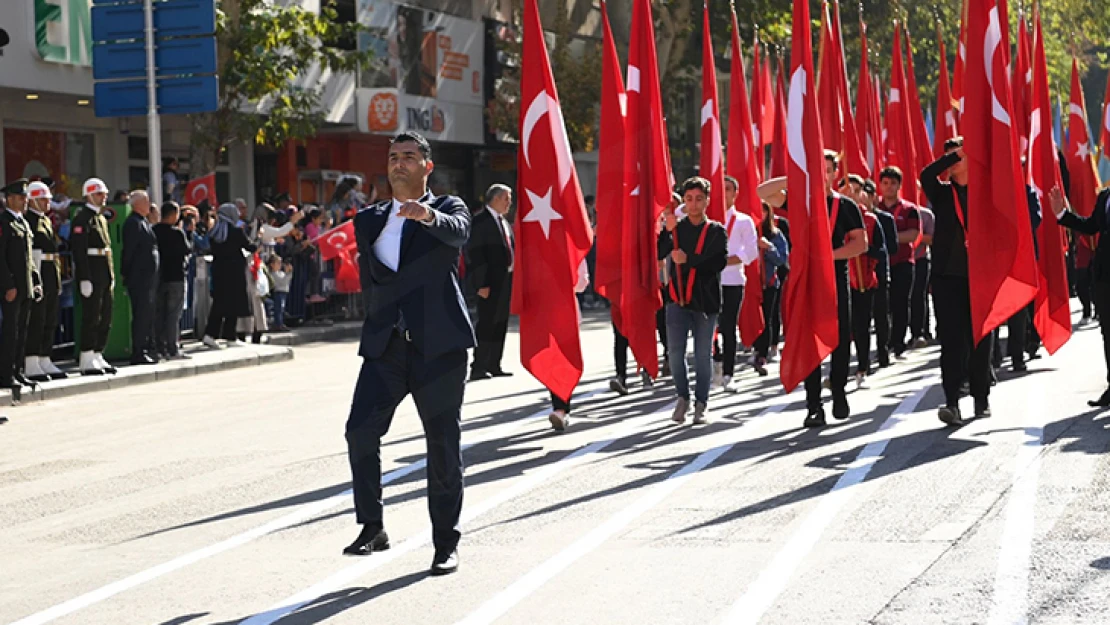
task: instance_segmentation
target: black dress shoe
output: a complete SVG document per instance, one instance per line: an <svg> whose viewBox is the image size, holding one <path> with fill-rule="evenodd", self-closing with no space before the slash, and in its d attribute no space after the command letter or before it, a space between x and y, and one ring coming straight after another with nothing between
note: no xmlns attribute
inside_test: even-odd
<svg viewBox="0 0 1110 625"><path fill-rule="evenodd" d="M468 380L472 382L487 380L492 379L493 376L489 373L482 371L472 371Z"/></svg>
<svg viewBox="0 0 1110 625"><path fill-rule="evenodd" d="M1023 362L1016 362L1012 364L1011 371L1014 373L1024 373L1028 372L1028 366Z"/></svg>
<svg viewBox="0 0 1110 625"><path fill-rule="evenodd" d="M984 399L975 399L975 409L974 418L987 418L991 417L991 411L988 400L984 398Z"/></svg>
<svg viewBox="0 0 1110 625"><path fill-rule="evenodd" d="M44 374L38 375L30 376L27 379L33 382L39 383L44 382L49 382L52 378L49 374Z"/></svg>
<svg viewBox="0 0 1110 625"><path fill-rule="evenodd" d="M53 374L49 374L49 377L53 380L59 380L68 378L68 374L62 371Z"/></svg>
<svg viewBox="0 0 1110 625"><path fill-rule="evenodd" d="M130 362L131 365L146 365L155 364L157 361L149 357L148 355L142 354L131 359Z"/></svg>
<svg viewBox="0 0 1110 625"><path fill-rule="evenodd" d="M824 427L826 424L826 416L823 408L819 408L815 409L811 409L807 415L802 425L807 428L815 428Z"/></svg>
<svg viewBox="0 0 1110 625"><path fill-rule="evenodd" d="M510 377L514 375L512 372L508 372L501 370L503 371L496 371L489 373L493 378Z"/></svg>
<svg viewBox="0 0 1110 625"><path fill-rule="evenodd" d="M848 419L850 415L850 408L847 399L845 395L835 395L833 399L832 413L834 418L840 420Z"/></svg>
<svg viewBox="0 0 1110 625"><path fill-rule="evenodd" d="M1099 399L1093 400L1087 402L1090 407L1103 408L1110 407L1110 388L1101 395Z"/></svg>
<svg viewBox="0 0 1110 625"><path fill-rule="evenodd" d="M382 527L374 525L365 525L355 541L343 549L343 554L355 556L366 556L376 551L384 551L389 549L390 545L388 535Z"/></svg>
<svg viewBox="0 0 1110 625"><path fill-rule="evenodd" d="M14 380L20 384L24 386L28 386L32 387L37 386L37 383L28 378L21 372L16 372L13 376Z"/></svg>
<svg viewBox="0 0 1110 625"><path fill-rule="evenodd" d="M963 420L958 406L943 406L938 411L938 416L941 421L950 426L961 426L965 424Z"/></svg>
<svg viewBox="0 0 1110 625"><path fill-rule="evenodd" d="M454 573L458 570L459 558L457 548L448 553L442 554L437 553L434 559L429 572L433 576L442 576Z"/></svg>
<svg viewBox="0 0 1110 625"><path fill-rule="evenodd" d="M105 374L116 374L117 370L114 366L109 363L106 362L106 366L102 369Z"/></svg>

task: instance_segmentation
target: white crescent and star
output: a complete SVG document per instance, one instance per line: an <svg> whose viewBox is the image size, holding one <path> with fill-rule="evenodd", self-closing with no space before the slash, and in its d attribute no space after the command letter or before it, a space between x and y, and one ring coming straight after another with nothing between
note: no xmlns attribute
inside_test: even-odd
<svg viewBox="0 0 1110 625"><path fill-rule="evenodd" d="M1008 126L1011 125L1010 115L999 101L995 88L993 71L994 57L1000 46L1001 40L1001 33L998 7L993 7L990 12L989 23L983 43L984 57L984 68L991 91L992 115L995 119Z"/></svg>
<svg viewBox="0 0 1110 625"><path fill-rule="evenodd" d="M195 203L208 198L208 184L201 183L194 187L190 196L190 201ZM202 190L204 194L200 194Z"/></svg>
<svg viewBox="0 0 1110 625"><path fill-rule="evenodd" d="M714 100L709 99L705 101L701 110L701 124L703 127L708 123L710 126L712 137L712 144L718 145L718 149L711 149L711 172L715 172L720 168L721 154L719 147L721 144L720 125L716 117Z"/></svg>
<svg viewBox="0 0 1110 625"><path fill-rule="evenodd" d="M806 190L807 196L804 205L807 211L810 204L810 186L808 182L809 175L803 125L804 100L806 93L807 74L803 67L799 67L792 75L789 90L789 96L787 132L788 153L790 158L805 174L807 179Z"/></svg>
<svg viewBox="0 0 1110 625"><path fill-rule="evenodd" d="M561 220L562 216L552 207L552 189L549 187L546 193L542 196L538 195L526 188L525 191L529 198L532 207L530 211L522 220L525 223L537 223L541 226L546 240L550 237L550 225L552 221Z"/></svg>
<svg viewBox="0 0 1110 625"><path fill-rule="evenodd" d="M522 126L522 141L521 146L527 166L531 169L530 152L531 139L537 125L546 114L550 128L559 190L565 189L573 173L573 167L567 135L561 111L556 101L545 90L538 93L527 108ZM539 195L525 187L525 192L530 200L531 210L522 219L522 223L539 223L544 233L545 239L550 237L550 222L563 219L552 205L553 188L549 187L545 195Z"/></svg>

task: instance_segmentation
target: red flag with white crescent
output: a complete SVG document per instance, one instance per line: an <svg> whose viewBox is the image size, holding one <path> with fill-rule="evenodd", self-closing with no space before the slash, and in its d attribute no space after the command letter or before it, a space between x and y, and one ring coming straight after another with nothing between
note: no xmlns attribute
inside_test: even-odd
<svg viewBox="0 0 1110 625"><path fill-rule="evenodd" d="M214 172L203 176L191 179L187 184L182 197L184 204L196 206L206 199L209 205L214 208L218 206L218 200L216 194L216 179Z"/></svg>
<svg viewBox="0 0 1110 625"><path fill-rule="evenodd" d="M787 148L786 144L787 138L787 104L784 77L785 73L781 57L779 57L775 96L774 128L771 152L770 178L775 178L787 175Z"/></svg>
<svg viewBox="0 0 1110 625"><path fill-rule="evenodd" d="M757 157L757 166L760 177L764 176L765 162L765 148L768 144L773 130L773 111L764 109L765 98L763 93L762 64L760 57L760 44L758 38L753 37L753 52L751 89L749 114L753 121L752 128L753 139ZM730 101L730 146L733 132L731 121L737 103ZM734 30L734 44L738 35ZM731 70L735 73L735 61ZM730 162L730 171L732 166Z"/></svg>
<svg viewBox="0 0 1110 625"><path fill-rule="evenodd" d="M959 135L955 108L951 93L950 83L947 65L947 59L944 41L938 36L940 52L939 57L941 61L940 68L940 74L937 93L937 113L935 122L936 126L934 134L933 148L934 158L940 158L944 153L944 145L946 141Z"/></svg>
<svg viewBox="0 0 1110 625"><path fill-rule="evenodd" d="M1110 77L1108 77L1106 91L1101 113L1101 123L1100 140L1102 151L1102 155L1107 158L1110 158Z"/></svg>
<svg viewBox="0 0 1110 625"><path fill-rule="evenodd" d="M906 61L906 100L913 138L914 154L914 166L908 170L903 170L906 176L904 186L909 185L914 192L915 202L920 205L926 204L926 200L918 182L918 174L933 161L929 137L917 84L913 58L912 44L908 27L905 31Z"/></svg>
<svg viewBox="0 0 1110 625"><path fill-rule="evenodd" d="M1068 109L1068 140L1065 152L1070 178L1069 201L1079 215L1090 216L1097 198L1099 184L1094 158L1094 144L1090 136L1085 104L1077 60L1073 59L1071 82L1071 97Z"/></svg>
<svg viewBox="0 0 1110 625"><path fill-rule="evenodd" d="M707 212L708 218L719 223L724 223L726 210L724 194L724 164L723 160L715 56L713 50L709 19L709 9L706 3L703 7L703 18L702 101L700 112L701 135L699 168L701 176L710 181L711 190Z"/></svg>
<svg viewBox="0 0 1110 625"><path fill-rule="evenodd" d="M917 164L910 108L915 100L909 96L909 89L902 59L901 30L900 26L895 26L892 71L886 119L888 132L887 145L887 164L896 166L903 172L905 183L901 186L900 195L907 201L918 203L916 185L911 183L918 178L914 174Z"/></svg>
<svg viewBox="0 0 1110 625"><path fill-rule="evenodd" d="M624 158L625 124L627 100L620 64L611 29L606 4L602 2L603 45L602 60L602 82L596 211L597 215L597 246L594 282L596 292L610 302L612 320L620 332L624 333L620 310L621 302L622 224L627 191Z"/></svg>

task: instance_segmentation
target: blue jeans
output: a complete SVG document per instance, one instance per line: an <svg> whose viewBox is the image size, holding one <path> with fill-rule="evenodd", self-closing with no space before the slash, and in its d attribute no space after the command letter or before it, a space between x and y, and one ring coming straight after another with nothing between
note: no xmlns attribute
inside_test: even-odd
<svg viewBox="0 0 1110 625"><path fill-rule="evenodd" d="M274 309L273 314L275 326L280 327L284 326L284 317L286 301L289 294L288 292L275 292L273 294Z"/></svg>
<svg viewBox="0 0 1110 625"><path fill-rule="evenodd" d="M718 315L692 311L669 302L666 306L666 319L669 360L677 397L689 400L689 384L685 359L688 336L692 331L694 338L694 349L696 378L695 401L707 405L713 370L711 356L713 332L717 325Z"/></svg>

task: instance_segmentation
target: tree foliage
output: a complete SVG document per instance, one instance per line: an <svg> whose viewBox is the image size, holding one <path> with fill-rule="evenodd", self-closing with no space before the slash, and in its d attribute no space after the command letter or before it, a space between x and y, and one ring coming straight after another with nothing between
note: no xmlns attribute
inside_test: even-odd
<svg viewBox="0 0 1110 625"><path fill-rule="evenodd" d="M222 150L234 142L277 146L287 141L312 136L324 120L320 87L305 84L303 73L312 66L338 73L356 71L360 64L369 61L369 55L336 47L356 40L362 26L340 22L331 2L323 1L318 15L297 5L279 6L265 0L219 0L217 7L217 30L219 85L219 108L211 113L192 115L191 172L195 175L213 171Z"/></svg>

